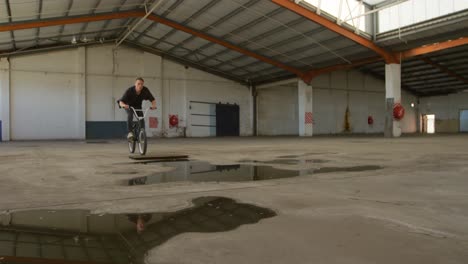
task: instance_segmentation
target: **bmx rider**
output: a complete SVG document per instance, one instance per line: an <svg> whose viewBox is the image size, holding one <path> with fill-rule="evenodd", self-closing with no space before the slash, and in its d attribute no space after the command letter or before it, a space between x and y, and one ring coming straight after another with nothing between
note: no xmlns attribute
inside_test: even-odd
<svg viewBox="0 0 468 264"><path fill-rule="evenodd" d="M119 106L125 109L127 113L127 128L128 132L127 139L131 141L134 137L132 130L132 125L134 113L130 108L131 106L135 109L142 109L142 102L145 100L151 101L152 104L151 109L156 109L156 101L154 97L148 88L144 86L144 78L138 77L135 81L135 85L127 89L123 95L118 101ZM139 117L143 116L143 112L139 111L135 111ZM142 120L143 124L142 125L144 128L144 120Z"/></svg>

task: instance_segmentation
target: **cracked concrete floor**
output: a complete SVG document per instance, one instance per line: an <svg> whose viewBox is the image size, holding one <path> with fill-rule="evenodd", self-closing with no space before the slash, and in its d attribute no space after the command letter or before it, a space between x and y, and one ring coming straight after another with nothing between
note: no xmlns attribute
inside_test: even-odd
<svg viewBox="0 0 468 264"><path fill-rule="evenodd" d="M240 160L254 160L267 161L290 155L326 161L318 164L297 164L292 166L324 167L382 166L382 169L352 172L330 172L268 181L248 182L192 183L178 182L156 185L122 186L121 182L127 179L170 169L156 164L145 166L130 163L124 141L111 141L101 144L88 144L84 142L16 142L0 144L0 211L17 211L42 208L65 209L86 209L101 213L176 211L191 206L191 199L203 196L219 196L232 198L240 202L253 204L275 210L278 215L251 225L244 225L232 231L215 233L186 233L178 235L148 253L147 263L403 263L468 263L468 135L440 135L436 136L411 136L394 139L375 137L321 137L305 138L287 137L184 139L163 139L151 141L148 155L187 154L191 159L208 161L215 164L233 164ZM272 164L279 168L287 168L292 165Z"/></svg>

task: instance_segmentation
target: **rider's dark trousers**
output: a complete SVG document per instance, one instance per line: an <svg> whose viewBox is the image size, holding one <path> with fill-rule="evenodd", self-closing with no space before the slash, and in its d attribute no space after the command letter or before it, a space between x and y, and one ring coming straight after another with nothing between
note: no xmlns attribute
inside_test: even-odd
<svg viewBox="0 0 468 264"><path fill-rule="evenodd" d="M134 114L133 110L129 109L126 109L127 115L127 128L128 132L131 132L132 130L132 126L134 115ZM136 111L138 116L141 117L143 116L143 113L140 111ZM143 129L145 126L144 119L143 121L142 119L140 124Z"/></svg>

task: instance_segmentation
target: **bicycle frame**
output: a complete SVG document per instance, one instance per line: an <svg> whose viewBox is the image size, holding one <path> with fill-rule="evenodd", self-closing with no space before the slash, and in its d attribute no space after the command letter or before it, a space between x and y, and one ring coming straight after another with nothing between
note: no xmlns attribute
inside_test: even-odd
<svg viewBox="0 0 468 264"><path fill-rule="evenodd" d="M135 136L137 139L139 131L142 129L141 125L142 127L141 121L145 119L148 111L149 111L150 108L149 107L144 110L142 109L136 109L132 107L129 108L133 111L134 118L135 117L137 119L138 129L135 134ZM137 112L143 112L143 116L142 117L138 116ZM133 130L135 130L134 128ZM132 126L133 128L133 125Z"/></svg>

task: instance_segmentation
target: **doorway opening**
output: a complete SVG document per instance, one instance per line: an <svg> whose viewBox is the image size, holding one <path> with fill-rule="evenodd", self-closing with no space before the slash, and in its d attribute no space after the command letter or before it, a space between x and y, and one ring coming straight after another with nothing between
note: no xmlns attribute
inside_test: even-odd
<svg viewBox="0 0 468 264"><path fill-rule="evenodd" d="M421 121L422 119L422 133L429 134L434 134L435 132L435 115L433 114L425 114L427 115L423 115Z"/></svg>
<svg viewBox="0 0 468 264"><path fill-rule="evenodd" d="M459 131L462 132L468 132L468 110L460 110L460 120Z"/></svg>

